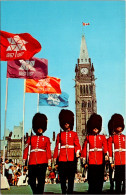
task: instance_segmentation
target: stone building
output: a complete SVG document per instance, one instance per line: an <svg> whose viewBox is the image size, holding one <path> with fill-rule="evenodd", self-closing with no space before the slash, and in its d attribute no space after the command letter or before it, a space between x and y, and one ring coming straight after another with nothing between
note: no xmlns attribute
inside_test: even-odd
<svg viewBox="0 0 126 195"><path fill-rule="evenodd" d="M95 82L94 67L92 62L91 64L91 58L89 58L87 47L84 34L82 35L80 51L80 56L77 62L75 69L75 96L76 114L76 131L77 131L81 146L83 144L84 140L85 137L87 133L86 129L86 125L87 121L92 113L97 113L97 104L96 95Z"/></svg>
<svg viewBox="0 0 126 195"><path fill-rule="evenodd" d="M22 164L22 154L23 156L22 147L22 139L23 127L23 123L21 122L19 126L14 126L13 133L12 131L7 134L5 132L5 158L12 159L12 160L14 163L18 163ZM1 143L1 157L3 154L4 141L2 140L0 141ZM24 143L27 138L28 134L27 133L25 137L24 135ZM24 146L23 147L24 149Z"/></svg>

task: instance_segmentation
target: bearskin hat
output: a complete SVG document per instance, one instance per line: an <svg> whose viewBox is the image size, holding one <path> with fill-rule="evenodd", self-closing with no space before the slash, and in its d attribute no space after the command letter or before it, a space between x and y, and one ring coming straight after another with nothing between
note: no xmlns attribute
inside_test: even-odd
<svg viewBox="0 0 126 195"><path fill-rule="evenodd" d="M60 113L59 114L59 120L60 126L64 131L64 127L67 122L70 126L70 129L73 130L74 122L74 113L71 111L66 109L62 109Z"/></svg>
<svg viewBox="0 0 126 195"><path fill-rule="evenodd" d="M125 126L124 123L124 119L122 115L120 114L114 113L116 114L113 114L111 118L113 124L113 128L114 130L115 131L117 127L122 127L122 129L123 131Z"/></svg>
<svg viewBox="0 0 126 195"><path fill-rule="evenodd" d="M32 127L34 132L37 133L37 130L41 128L43 131L44 133L46 131L47 127L47 119L46 115L40 113L36 113L33 118L32 121Z"/></svg>
<svg viewBox="0 0 126 195"><path fill-rule="evenodd" d="M109 120L108 125L108 129L109 135L112 135L114 130L113 128L113 124L112 120Z"/></svg>
<svg viewBox="0 0 126 195"><path fill-rule="evenodd" d="M101 131L102 123L102 117L99 115L95 113L93 113L90 117L88 121L87 122L87 132L88 134L92 134L93 133L93 129L97 128L99 131L100 132Z"/></svg>

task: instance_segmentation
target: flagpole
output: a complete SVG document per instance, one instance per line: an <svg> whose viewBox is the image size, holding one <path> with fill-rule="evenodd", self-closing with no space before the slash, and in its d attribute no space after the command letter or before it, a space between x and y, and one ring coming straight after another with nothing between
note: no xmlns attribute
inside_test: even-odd
<svg viewBox="0 0 126 195"><path fill-rule="evenodd" d="M37 112L39 112L39 94L38 92L37 103Z"/></svg>
<svg viewBox="0 0 126 195"><path fill-rule="evenodd" d="M6 132L6 120L7 110L7 106L8 92L8 78L6 78L6 91L5 104L5 114L4 127L4 142L3 155L3 176L5 176L5 138L6 134L5 136Z"/></svg>
<svg viewBox="0 0 126 195"><path fill-rule="evenodd" d="M26 79L24 79L24 88L23 101L23 125L22 138L22 176L23 174L23 158L24 144L24 128L25 114L25 87Z"/></svg>

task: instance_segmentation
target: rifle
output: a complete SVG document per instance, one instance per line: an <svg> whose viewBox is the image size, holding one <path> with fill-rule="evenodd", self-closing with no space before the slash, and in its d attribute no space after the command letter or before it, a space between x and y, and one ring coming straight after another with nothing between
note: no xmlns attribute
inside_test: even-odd
<svg viewBox="0 0 126 195"><path fill-rule="evenodd" d="M112 159L113 157L113 163L114 161L114 143L112 141L112 147L113 155ZM112 179L114 179L115 168L113 168L112 173Z"/></svg>
<svg viewBox="0 0 126 195"><path fill-rule="evenodd" d="M89 156L89 136L88 136L87 149L87 163L88 165L88 161L89 159L88 160ZM85 167L85 178L87 181L88 170L88 169L89 168Z"/></svg>
<svg viewBox="0 0 126 195"><path fill-rule="evenodd" d="M31 148L31 142L32 132L32 128L31 130L30 141L29 145L28 154L27 161L26 159L25 165L28 167L29 160ZM26 180L28 176L26 173L25 180L24 178L23 183L26 183Z"/></svg>
<svg viewBox="0 0 126 195"><path fill-rule="evenodd" d="M58 166L59 162L59 157L61 146L61 127L60 130L59 137L58 150L58 156L56 160L56 163Z"/></svg>

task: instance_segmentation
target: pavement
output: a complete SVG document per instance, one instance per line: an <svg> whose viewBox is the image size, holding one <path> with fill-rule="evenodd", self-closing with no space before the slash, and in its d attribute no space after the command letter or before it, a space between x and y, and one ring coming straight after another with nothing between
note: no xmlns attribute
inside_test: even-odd
<svg viewBox="0 0 126 195"><path fill-rule="evenodd" d="M4 189L1 190L1 194L32 194L32 191L29 185L25 186L10 186L10 190ZM61 189L60 184L45 184L45 187L44 194L61 194ZM87 194L88 187L88 183L87 182L85 183L75 183L74 186L74 194ZM109 182L104 182L103 190L102 194L110 194L109 190L110 184Z"/></svg>

